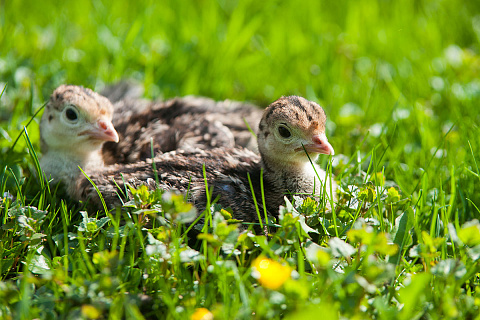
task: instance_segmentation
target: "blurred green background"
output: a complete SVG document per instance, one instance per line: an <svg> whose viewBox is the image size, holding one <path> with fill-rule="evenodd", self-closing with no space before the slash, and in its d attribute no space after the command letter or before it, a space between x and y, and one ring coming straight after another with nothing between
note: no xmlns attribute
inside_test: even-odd
<svg viewBox="0 0 480 320"><path fill-rule="evenodd" d="M473 318L479 309L480 227L476 219L480 219L480 0L331 0L239 1L213 0L158 1L96 0L70 1L0 0L0 198L1 225L0 232L0 270L8 282L0 281L0 318L16 311L22 319L40 318L44 315L80 318L80 312L100 318L139 309L136 294L160 319L168 306L171 318L178 319L192 313L195 306L206 306L226 318L241 317L237 310L247 310L245 318L252 318L250 307L259 307L255 316L268 318L275 313L280 317L300 318L328 310L333 320L340 311L344 318L407 319ZM346 265L325 254L335 265L334 269L319 261L317 272L304 272L305 264L312 259L302 253L311 239L294 236L288 249L277 250L290 238L274 236L266 246L266 237L257 238L252 256L262 252L298 268L299 282L283 295L253 286L248 262L236 256L211 255L212 246L203 246L209 263L202 267L167 260L152 258L142 249L147 231L135 222L136 234L117 231L110 248L111 228L95 232L87 246L76 246L76 239L82 239L80 225L86 225L87 217L67 208L60 195L41 188L34 177L34 150L39 153L38 114L32 119L56 86L67 82L99 90L122 79L135 79L144 85L146 98L162 99L193 94L214 98L248 101L263 107L283 95L297 94L320 103L328 114L327 135L336 152L333 171L341 190L358 190L347 212L343 193L333 215L321 213L316 228L336 229L325 237L354 238L342 233L364 220L364 237L380 231L382 242L402 243L401 254L387 279L385 251L373 256L372 245L358 244L359 249L342 275L337 267ZM149 230L148 241L161 236L165 233ZM42 213L29 221L35 228L29 227L24 214ZM116 260L118 238L122 237L118 268ZM35 274L46 265L56 273ZM14 209L8 208L8 193L12 194ZM102 212L93 223L107 220ZM318 243L329 250L334 242ZM329 158L320 156L323 166ZM85 263L92 260L97 269ZM363 207L355 207L358 199Z"/></svg>
<svg viewBox="0 0 480 320"><path fill-rule="evenodd" d="M458 203L464 213L472 212L467 197L478 203L479 198L474 191L480 179L469 171L477 172L476 159L480 159L479 103L480 91L479 71L480 1L441 0L289 1L211 1L48 1L26 0L21 1L3 1L0 11L0 88L7 87L0 101L0 147L6 150L38 107L44 102L55 87L63 83L77 84L100 90L107 84L126 78L135 78L145 85L147 97L160 99L191 94L208 96L217 99L247 100L263 107L282 95L297 94L318 102L325 108L329 118L328 133L336 152L350 157L357 155L366 166L369 155L377 154L388 178L395 180L406 194L415 194L420 182L427 190L434 188L449 192L453 178L464 198ZM38 142L38 117L27 129L35 146ZM25 143L19 139L18 155L24 155ZM24 169L30 165L19 157L15 160Z"/></svg>

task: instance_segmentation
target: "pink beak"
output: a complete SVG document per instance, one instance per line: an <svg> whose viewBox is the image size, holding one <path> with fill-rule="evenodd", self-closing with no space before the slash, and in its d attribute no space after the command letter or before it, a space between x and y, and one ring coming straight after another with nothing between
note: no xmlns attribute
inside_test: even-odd
<svg viewBox="0 0 480 320"><path fill-rule="evenodd" d="M321 135L316 135L312 136L312 142L313 143L304 145L305 148L307 152L310 152L323 154L330 155L334 155L334 150L333 148L324 134L319 134Z"/></svg>
<svg viewBox="0 0 480 320"><path fill-rule="evenodd" d="M113 125L110 121L102 120L98 120L95 126L92 128L88 130L81 132L80 135L87 135L92 138L95 139L105 141L110 141L117 142L119 141L119 137Z"/></svg>

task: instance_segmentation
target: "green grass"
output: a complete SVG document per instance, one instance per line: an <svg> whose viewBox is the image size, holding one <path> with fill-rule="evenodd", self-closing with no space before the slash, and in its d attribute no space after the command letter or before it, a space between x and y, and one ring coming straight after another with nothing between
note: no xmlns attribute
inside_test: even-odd
<svg viewBox="0 0 480 320"><path fill-rule="evenodd" d="M50 2L28 0L4 2L0 7L0 208L0 319L145 318L188 319L198 307L208 308L217 319L317 318L322 312L325 318L428 319L478 318L480 303L479 282L480 264L480 130L480 5L475 1L372 1L208 1L114 1ZM333 213L323 213L323 205L312 201L288 203L278 219L280 227L269 235L246 236L227 223L228 213L214 209L208 233L201 234L202 244L196 251L188 247L185 233L190 207L179 198L141 191L128 212L84 212L55 189L36 179L39 149L38 116L31 120L56 86L65 82L97 89L124 78L135 78L145 85L147 97L160 99L193 93L219 99L247 100L264 106L282 95L297 94L320 103L328 114L327 135L337 154L332 171L343 191ZM277 289L268 288L252 275L252 261L262 255L292 267L294 276ZM146 226L144 214L165 216L164 225ZM326 167L327 157L320 158ZM297 211L306 217L295 217Z"/></svg>

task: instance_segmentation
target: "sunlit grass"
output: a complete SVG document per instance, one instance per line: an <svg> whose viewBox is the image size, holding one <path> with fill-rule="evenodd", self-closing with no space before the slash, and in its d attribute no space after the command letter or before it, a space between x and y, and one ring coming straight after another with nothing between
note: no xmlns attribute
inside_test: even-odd
<svg viewBox="0 0 480 320"><path fill-rule="evenodd" d="M477 287L479 279L480 213L480 109L480 6L474 1L264 1L145 1L46 2L29 0L4 2L0 9L0 318L147 318L192 319L204 314L218 319L247 318L306 318L310 317L400 319L425 318L439 319L476 317L479 311ZM336 152L331 169L327 156L319 160L335 176L341 191L333 212L324 209L324 203L310 201L286 203L268 236L240 233L235 224L228 224L229 214L214 205L207 208L207 223L199 236L202 246L189 248L186 233L195 227L180 222L182 214L171 210L165 221L163 210L144 217L139 210L159 204L164 208L180 207L182 196L162 198L162 193L150 194L141 205L135 204L126 212L80 212L85 209L63 197L61 190L38 178L40 149L37 114L55 87L63 83L80 84L96 90L123 78L134 78L144 84L147 98L164 98L190 94L254 102L263 107L282 95L297 94L320 103L328 114L327 135ZM292 269L291 278L275 289L263 286L251 272L258 255Z"/></svg>

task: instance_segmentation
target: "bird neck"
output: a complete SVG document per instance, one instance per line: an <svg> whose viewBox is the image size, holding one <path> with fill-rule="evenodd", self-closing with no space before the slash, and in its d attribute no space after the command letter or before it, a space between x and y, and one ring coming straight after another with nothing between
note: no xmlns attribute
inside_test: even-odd
<svg viewBox="0 0 480 320"><path fill-rule="evenodd" d="M97 167L103 167L104 165L101 154L101 150L86 153L81 151L76 152L61 150L56 150L54 151L50 150L44 154L40 161L40 167L45 174L47 179L53 179L52 183L57 183L61 181L69 182L74 180L82 172L77 168L79 167L84 170Z"/></svg>
<svg viewBox="0 0 480 320"><path fill-rule="evenodd" d="M262 165L264 169L264 179L277 191L282 191L283 194L311 194L313 193L318 194L321 189L321 185L325 179L324 171L319 168L319 167L312 158L312 164L310 161L304 162L281 162L275 161L267 157L262 157Z"/></svg>

